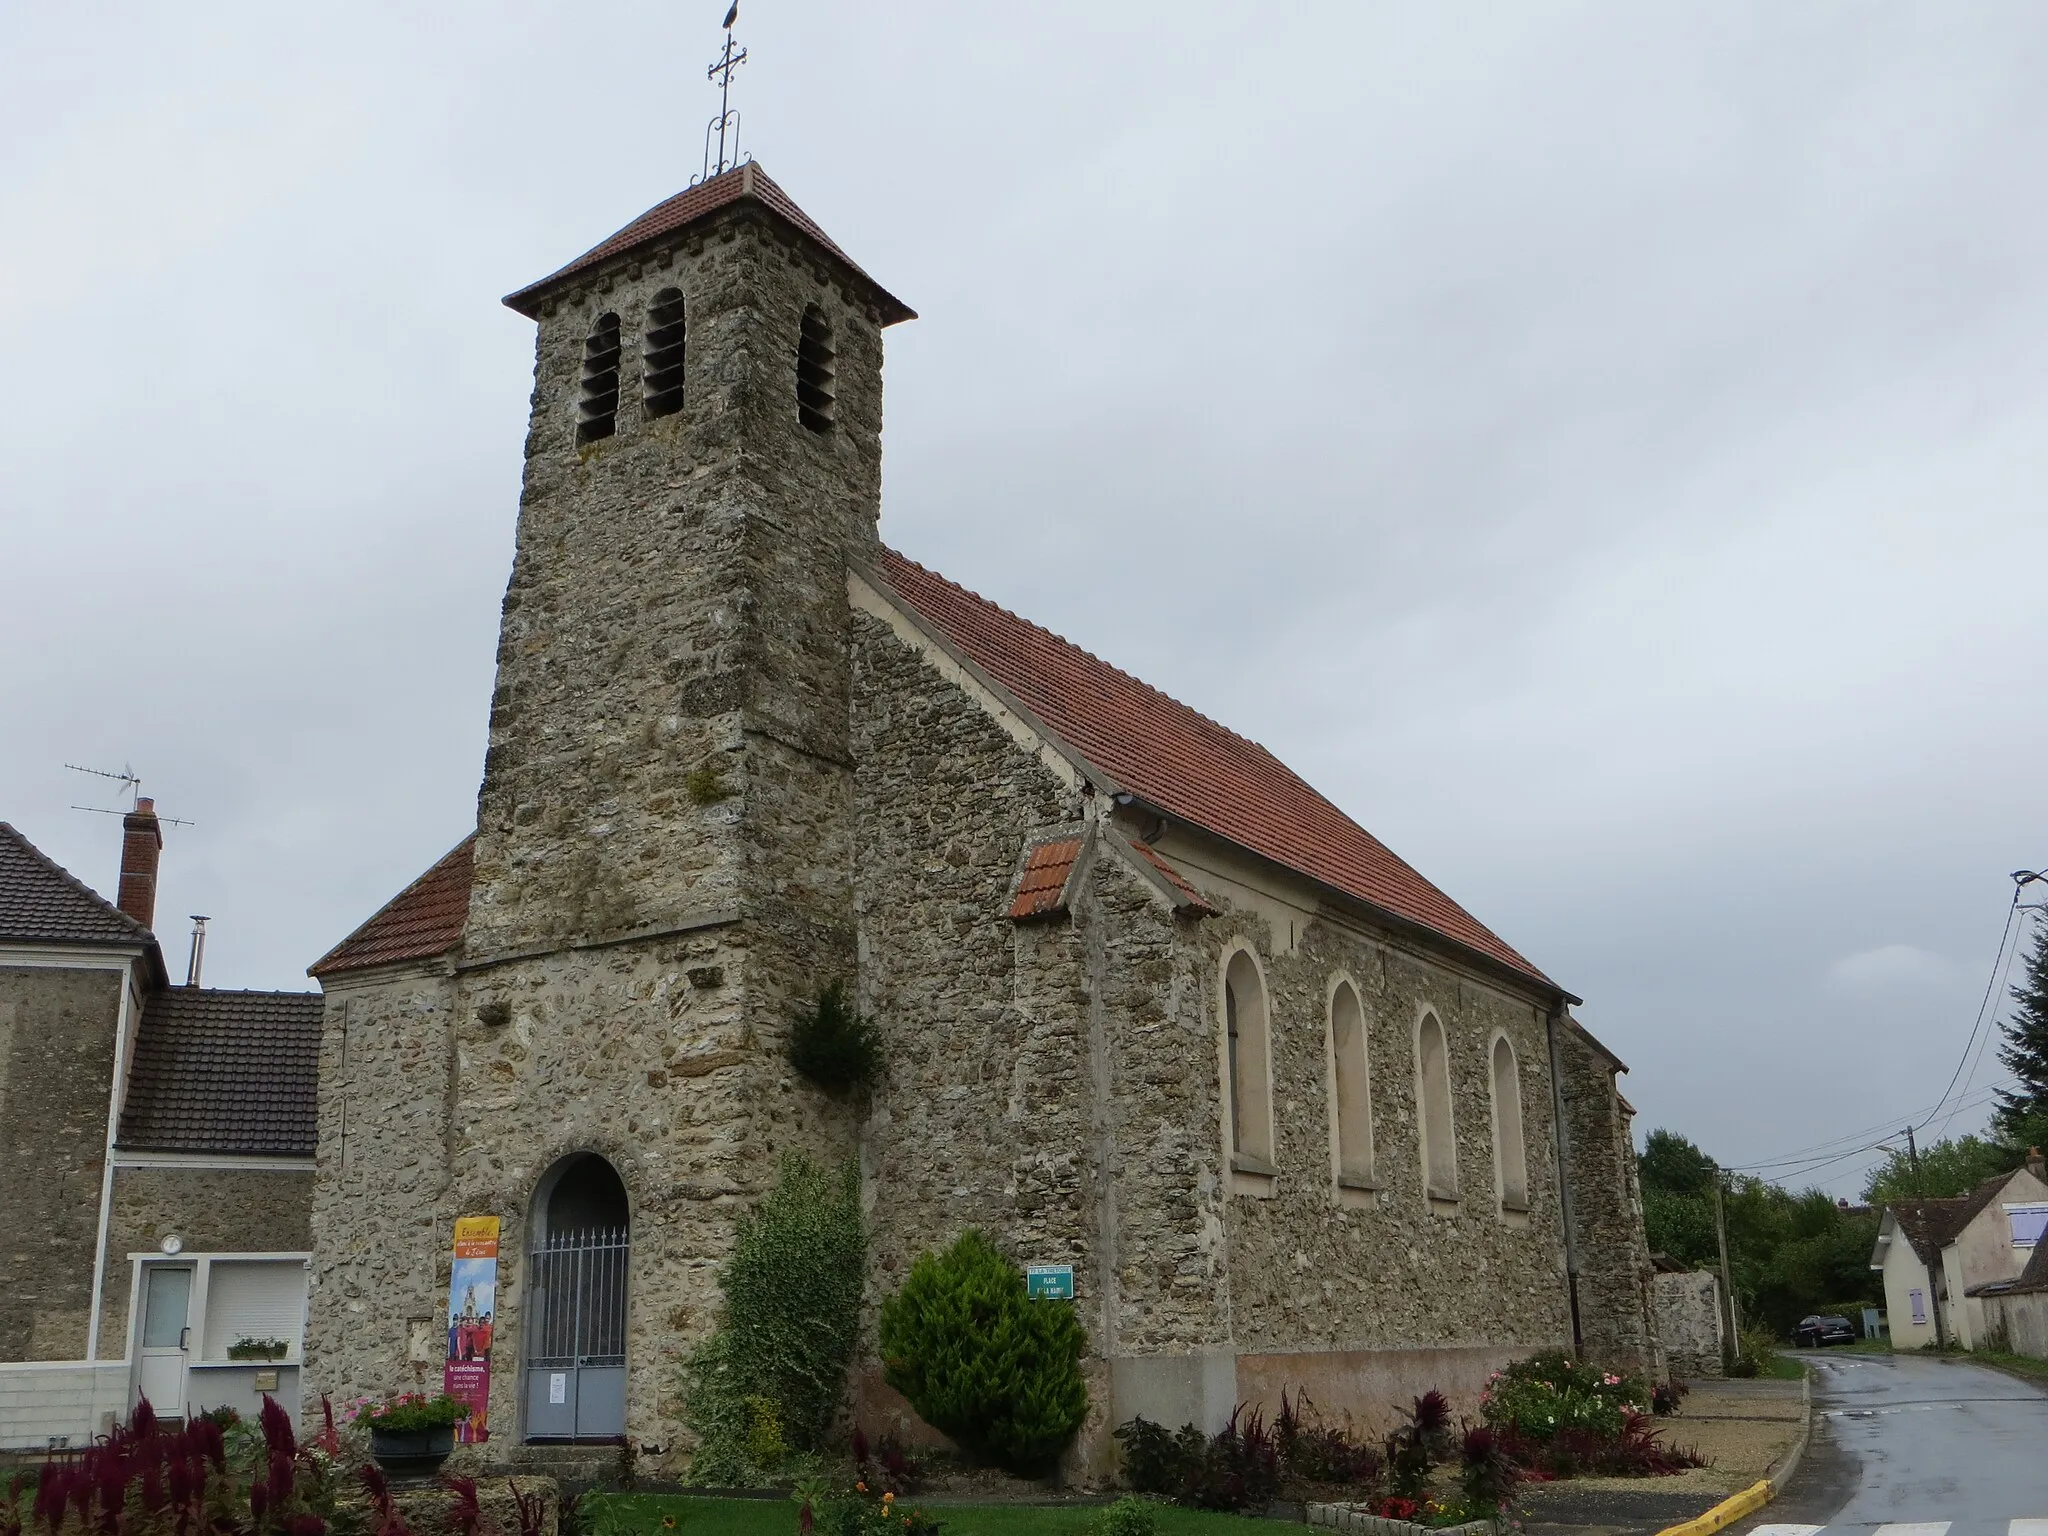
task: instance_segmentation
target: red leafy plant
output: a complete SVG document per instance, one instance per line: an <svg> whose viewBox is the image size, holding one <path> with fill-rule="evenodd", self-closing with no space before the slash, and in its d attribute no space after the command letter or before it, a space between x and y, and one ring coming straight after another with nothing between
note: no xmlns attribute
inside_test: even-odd
<svg viewBox="0 0 2048 1536"><path fill-rule="evenodd" d="M266 1395L260 1421L261 1443L231 1466L220 1422L197 1416L174 1431L165 1429L146 1399L139 1401L128 1421L73 1458L50 1457L41 1469L30 1520L38 1536L324 1536L333 1507L332 1459L297 1445L288 1413ZM17 1522L8 1528L8 1536L27 1536Z"/></svg>

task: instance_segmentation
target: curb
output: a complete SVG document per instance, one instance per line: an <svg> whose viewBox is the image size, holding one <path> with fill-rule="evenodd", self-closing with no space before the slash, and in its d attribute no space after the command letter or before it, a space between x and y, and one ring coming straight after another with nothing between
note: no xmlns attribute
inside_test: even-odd
<svg viewBox="0 0 2048 1536"><path fill-rule="evenodd" d="M1812 1409L1812 1370L1809 1366L1803 1378L1802 1404L1804 1409L1804 1423L1799 1437L1777 1468L1767 1479L1775 1495L1782 1490L1796 1472L1810 1439L1813 1420Z"/></svg>
<svg viewBox="0 0 2048 1536"><path fill-rule="evenodd" d="M1768 1480L1758 1482L1728 1498L1694 1519L1665 1528L1657 1536L1707 1536L1760 1509L1771 1500L1775 1492L1772 1484Z"/></svg>
<svg viewBox="0 0 2048 1536"><path fill-rule="evenodd" d="M1802 1376L1803 1425L1798 1438L1774 1471L1768 1477L1733 1495L1694 1519L1665 1528L1656 1536L1708 1536L1761 1509L1775 1498L1797 1470L1811 1435L1812 1419L1812 1378L1810 1368Z"/></svg>

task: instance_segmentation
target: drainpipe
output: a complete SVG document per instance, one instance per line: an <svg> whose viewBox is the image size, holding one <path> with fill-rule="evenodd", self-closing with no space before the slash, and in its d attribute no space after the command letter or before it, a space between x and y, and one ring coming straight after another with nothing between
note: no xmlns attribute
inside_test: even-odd
<svg viewBox="0 0 2048 1536"><path fill-rule="evenodd" d="M98 1209L96 1246L91 1288L86 1359L97 1362L109 1233L111 1198L118 1122L123 1100L127 1045L131 1024L131 999L134 994L136 961L123 971L103 1156L103 1175Z"/></svg>
<svg viewBox="0 0 2048 1536"><path fill-rule="evenodd" d="M1579 1268L1576 1239L1576 1224L1569 1169L1569 1144L1562 1087L1562 1064L1559 1030L1564 1017L1564 1004L1560 1004L1546 1016L1546 1027L1553 1106L1553 1125L1559 1180L1560 1209L1565 1251L1568 1304L1571 1322L1574 1354L1582 1357L1584 1352L1579 1299Z"/></svg>

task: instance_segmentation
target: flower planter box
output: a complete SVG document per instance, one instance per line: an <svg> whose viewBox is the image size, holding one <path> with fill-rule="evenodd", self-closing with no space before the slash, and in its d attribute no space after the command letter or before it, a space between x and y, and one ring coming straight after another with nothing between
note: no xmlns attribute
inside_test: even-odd
<svg viewBox="0 0 2048 1536"><path fill-rule="evenodd" d="M1445 1527L1432 1527L1413 1522L1374 1514L1363 1504L1311 1504L1305 1506L1306 1523L1346 1533L1350 1536L1493 1536L1495 1522L1485 1520Z"/></svg>
<svg viewBox="0 0 2048 1536"><path fill-rule="evenodd" d="M393 1476L419 1477L433 1474L452 1453L454 1445L454 1426L445 1425L413 1432L397 1433L371 1427L371 1453L381 1468Z"/></svg>

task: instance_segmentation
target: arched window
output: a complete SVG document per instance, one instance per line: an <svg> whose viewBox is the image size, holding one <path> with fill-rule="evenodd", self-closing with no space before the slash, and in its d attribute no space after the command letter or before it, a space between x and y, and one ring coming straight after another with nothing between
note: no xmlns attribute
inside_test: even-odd
<svg viewBox="0 0 2048 1536"><path fill-rule="evenodd" d="M831 323L821 309L814 304L806 308L802 317L797 359L797 397L799 420L812 432L824 434L831 430L835 417L835 355Z"/></svg>
<svg viewBox="0 0 2048 1536"><path fill-rule="evenodd" d="M1348 980L1338 984L1330 1000L1331 1087L1333 1092L1337 1182L1342 1186L1365 1188L1374 1187L1373 1138L1369 1069L1364 1015L1356 992Z"/></svg>
<svg viewBox="0 0 2048 1536"><path fill-rule="evenodd" d="M1518 1063L1514 1049L1504 1034L1495 1039L1491 1055L1491 1075L1495 1153L1500 1202L1504 1209L1522 1211L1529 1209L1528 1187Z"/></svg>
<svg viewBox="0 0 2048 1536"><path fill-rule="evenodd" d="M1268 1175L1276 1173L1270 1087L1270 1027L1263 982L1250 954L1240 950L1232 955L1223 979L1231 1166L1237 1172Z"/></svg>
<svg viewBox="0 0 2048 1536"><path fill-rule="evenodd" d="M669 287L657 293L649 307L644 341L642 385L645 414L650 420L679 412L684 402L684 371L686 344L685 303L680 291Z"/></svg>
<svg viewBox="0 0 2048 1536"><path fill-rule="evenodd" d="M598 318L585 344L581 373L581 388L576 439L579 445L609 437L615 433L619 391L619 371L621 348L619 319L615 313L605 313Z"/></svg>
<svg viewBox="0 0 2048 1536"><path fill-rule="evenodd" d="M1440 1022L1433 1013L1424 1014L1417 1031L1418 1108L1420 1115L1425 1191L1430 1198L1451 1201L1460 1198L1446 1036Z"/></svg>

